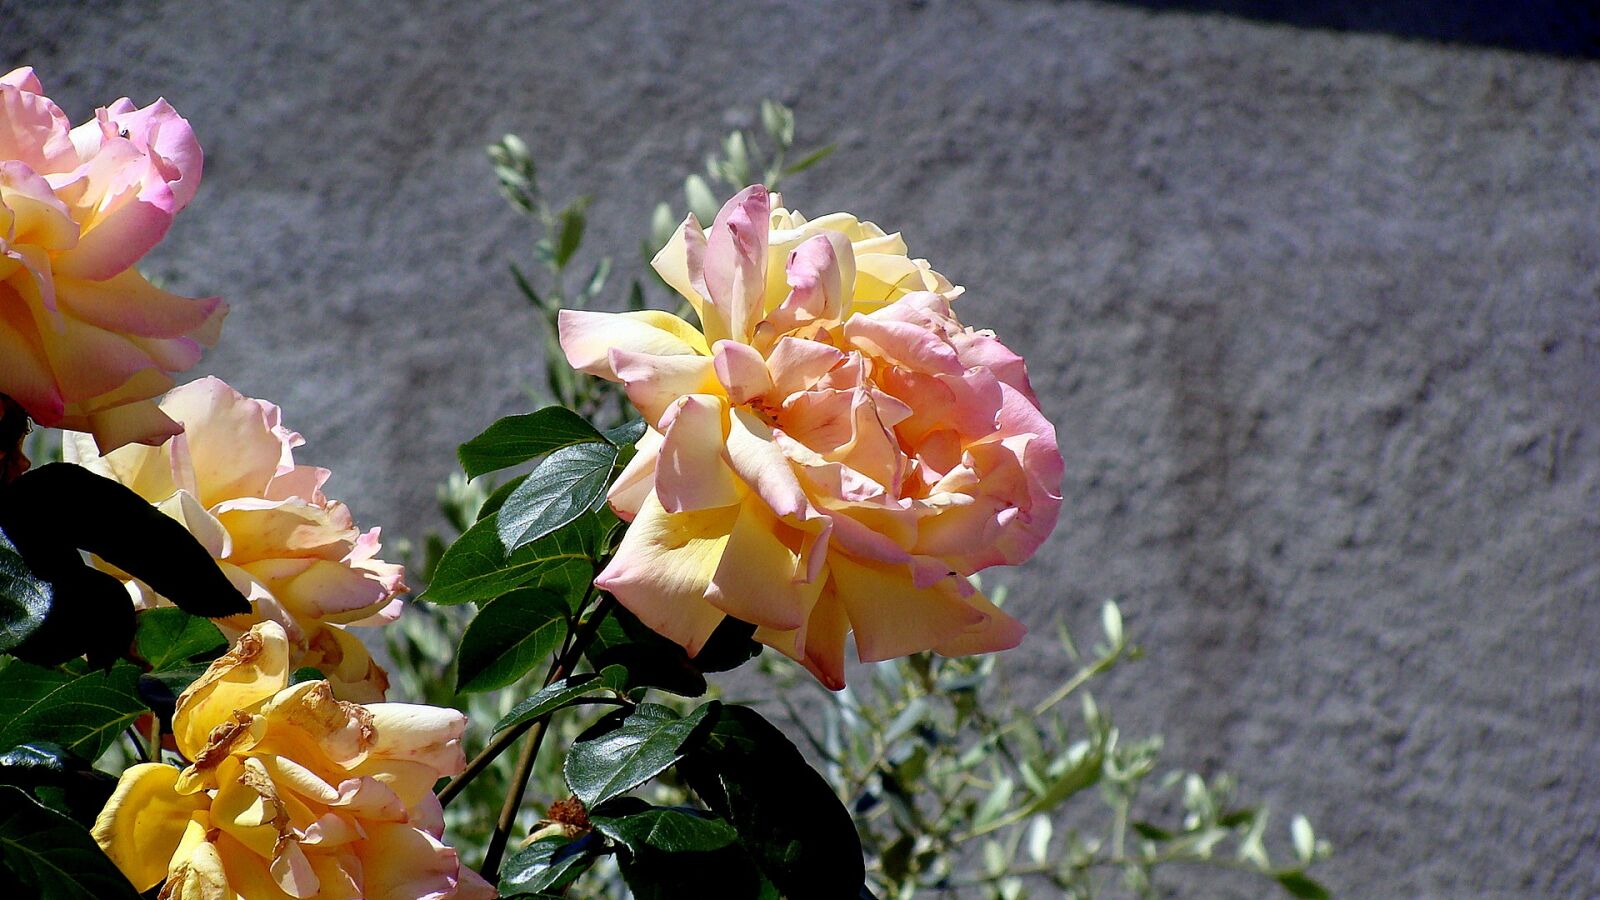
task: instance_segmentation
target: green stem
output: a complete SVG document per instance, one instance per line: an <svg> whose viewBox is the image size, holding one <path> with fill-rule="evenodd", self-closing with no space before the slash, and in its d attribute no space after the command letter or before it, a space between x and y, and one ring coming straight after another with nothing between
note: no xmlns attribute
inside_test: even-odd
<svg viewBox="0 0 1600 900"><path fill-rule="evenodd" d="M467 767L440 792L441 804L457 795L474 778L490 765L498 755L529 730L533 731L518 760L511 786L490 841L481 872L490 883L497 883L499 866L541 745L551 717L557 711L553 711L502 732ZM576 633L566 651L552 666L543 683L548 685L569 675L593 639L603 621L617 602L609 595L602 595L602 599Z"/></svg>

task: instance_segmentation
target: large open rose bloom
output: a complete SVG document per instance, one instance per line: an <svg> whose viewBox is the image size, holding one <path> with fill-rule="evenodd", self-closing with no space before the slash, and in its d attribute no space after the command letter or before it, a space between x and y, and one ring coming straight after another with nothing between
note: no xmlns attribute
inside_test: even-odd
<svg viewBox="0 0 1600 900"><path fill-rule="evenodd" d="M188 528L219 562L222 569L252 604L252 613L217 621L232 638L263 619L278 622L288 635L292 665L316 667L327 675L341 698L361 702L384 699L388 677L346 626L380 625L400 615L403 567L378 560L379 529L360 532L345 504L327 499L321 488L330 475L327 469L295 464L292 451L305 441L282 425L278 406L245 397L215 377L206 377L174 389L161 401L160 410L184 426L182 433L157 447L129 445L100 456L86 434L68 434L65 457L127 486ZM127 582L137 608L147 608L165 602L141 582L115 572Z"/></svg>
<svg viewBox="0 0 1600 900"><path fill-rule="evenodd" d="M612 561L595 581L650 626L696 653L727 614L756 625L755 638L799 661L830 687L843 687L845 635L853 630L860 660L876 661L930 649L947 655L986 652L1015 646L1025 629L975 590L967 576L992 565L1018 563L1030 557L1057 522L1062 464L1054 429L1039 411L1023 362L988 333L963 327L949 308L958 288L906 253L900 238L844 215L810 221L772 206L767 190L757 185L732 198L706 233L691 216L654 261L655 268L699 313L705 331L658 311L615 314L563 311L560 322L562 348L575 368L621 383L651 428L609 495L614 509L632 524Z"/></svg>
<svg viewBox="0 0 1600 900"><path fill-rule="evenodd" d="M163 100L139 109L125 98L97 111L94 119L72 129L64 113L45 95L31 68L20 68L0 77L0 394L10 395L40 424L89 432L107 450L132 442L159 443L180 430L152 401L174 384L172 374L192 367L216 340L226 308L219 299L189 299L155 288L134 266L166 234L176 214L192 199L200 180L203 156L190 126Z"/></svg>
<svg viewBox="0 0 1600 900"><path fill-rule="evenodd" d="M271 621L254 626L179 697L173 724L178 749L190 763L184 770L158 763L136 765L126 770L92 830L96 841L140 892L166 880L162 900L437 900L493 897L495 892L442 843L443 813L432 789L437 779L462 772L466 764L459 742L466 718L456 710L396 703L358 705L335 699L327 682L311 681L290 686L290 651L283 628Z"/></svg>

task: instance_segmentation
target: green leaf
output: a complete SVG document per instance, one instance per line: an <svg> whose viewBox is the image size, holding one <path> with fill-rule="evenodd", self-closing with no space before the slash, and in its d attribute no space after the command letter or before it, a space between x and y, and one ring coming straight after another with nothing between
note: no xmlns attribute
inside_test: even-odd
<svg viewBox="0 0 1600 900"><path fill-rule="evenodd" d="M1286 892L1292 896L1304 900L1327 900L1332 895L1323 885L1308 876L1304 872L1296 870L1277 873L1274 877Z"/></svg>
<svg viewBox="0 0 1600 900"><path fill-rule="evenodd" d="M552 258L557 268L564 268L581 245L586 226L585 208L588 204L588 198L583 198L574 202L559 213L552 249Z"/></svg>
<svg viewBox="0 0 1600 900"><path fill-rule="evenodd" d="M464 631L458 657L457 690L463 694L497 689L513 683L555 652L568 632L568 607L562 596L540 588L521 588L486 603Z"/></svg>
<svg viewBox="0 0 1600 900"><path fill-rule="evenodd" d="M688 656L683 647L651 630L624 607L616 606L601 624L585 654L595 668L601 670L614 665L623 667L627 673L627 688L652 687L688 697L696 697L705 693L708 685L702 672Z"/></svg>
<svg viewBox="0 0 1600 900"><path fill-rule="evenodd" d="M825 159L837 149L837 145L829 144L810 153L798 161L786 168L783 172L785 176L797 174L806 170Z"/></svg>
<svg viewBox="0 0 1600 900"><path fill-rule="evenodd" d="M574 840L561 837L546 837L532 842L508 858L501 867L499 889L502 894L520 892L560 892L592 865L599 851L603 849L601 842L593 833Z"/></svg>
<svg viewBox="0 0 1600 900"><path fill-rule="evenodd" d="M620 817L592 816L591 820L598 831L637 854L652 850L670 853L711 851L727 846L737 840L737 834L729 824L702 811L685 808L665 808L653 807L642 812Z"/></svg>
<svg viewBox="0 0 1600 900"><path fill-rule="evenodd" d="M1049 811L1074 794L1095 784L1100 780L1104 766L1104 748L1100 742L1080 745L1084 748L1076 760L1071 761L1067 768L1049 784L1045 792L1037 797L1025 807L1025 815Z"/></svg>
<svg viewBox="0 0 1600 900"><path fill-rule="evenodd" d="M43 741L18 745L0 755L0 784L15 786L29 792L37 801L73 819L85 827L90 827L113 793L117 779L93 768L90 762L56 744Z"/></svg>
<svg viewBox="0 0 1600 900"><path fill-rule="evenodd" d="M138 900L138 894L122 874L98 847L85 828L57 812L42 806L17 787L0 786L0 860L11 873L12 892L18 887L29 888L13 895L68 900Z"/></svg>
<svg viewBox="0 0 1600 900"><path fill-rule="evenodd" d="M1140 835L1148 840L1159 842L1171 840L1174 836L1171 832L1147 822L1136 821L1131 823L1131 827Z"/></svg>
<svg viewBox="0 0 1600 900"><path fill-rule="evenodd" d="M553 590L572 591L580 587L585 592L593 577L595 556L601 536L596 516L587 515L545 537L508 554L498 535L498 524L492 517L481 520L458 538L441 557L423 598L434 603L447 605L488 600L524 585L546 586Z"/></svg>
<svg viewBox="0 0 1600 900"><path fill-rule="evenodd" d="M494 489L485 499L478 511L475 521L482 521L491 517L501 508L506 500L526 478L525 475L516 477Z"/></svg>
<svg viewBox="0 0 1600 900"><path fill-rule="evenodd" d="M647 424L641 419L633 419L621 425L604 431L603 435L607 441L620 448L633 446L643 437L647 430Z"/></svg>
<svg viewBox="0 0 1600 900"><path fill-rule="evenodd" d="M531 413L499 419L483 432L458 448L458 457L468 477L476 477L489 472L517 465L571 445L602 441L603 437L589 422L570 410L557 406L550 406Z"/></svg>
<svg viewBox="0 0 1600 900"><path fill-rule="evenodd" d="M564 774L568 785L579 799L590 808L639 786L674 764L683 756L679 750L715 704L706 704L681 718L666 707L646 704L622 721L621 727L594 738L574 744L564 763Z"/></svg>
<svg viewBox="0 0 1600 900"><path fill-rule="evenodd" d="M11 540L0 529L0 652L8 651L20 644L37 631L43 624L51 605L52 593L51 586L32 572Z"/></svg>
<svg viewBox="0 0 1600 900"><path fill-rule="evenodd" d="M579 699L601 691L620 691L626 681L626 671L620 666L611 666L599 673L584 673L555 681L516 705L510 712L496 723L491 733L496 733L543 716L567 706Z"/></svg>
<svg viewBox="0 0 1600 900"><path fill-rule="evenodd" d="M92 761L98 759L125 728L148 710L138 695L138 668L122 661L109 670L74 675L13 660L0 671L0 746L11 747L28 742L49 741Z"/></svg>
<svg viewBox="0 0 1600 900"><path fill-rule="evenodd" d="M213 653L227 646L228 640L211 621L176 608L154 608L138 614L135 646L138 654L150 664L152 670L158 672L180 667L193 661L195 657Z"/></svg>
<svg viewBox="0 0 1600 900"><path fill-rule="evenodd" d="M54 463L34 468L10 484L0 496L0 525L36 573L51 579L76 558L61 551L67 547L85 550L146 583L151 589L192 614L215 617L250 612L250 604L228 580L208 551L180 524L119 483L73 464ZM51 562L42 567L35 558Z"/></svg>
<svg viewBox="0 0 1600 900"><path fill-rule="evenodd" d="M852 818L823 777L810 767L792 743L754 710L737 705L720 705L697 741L684 748L685 756L676 770L708 807L735 827L743 844L764 875L787 897L849 897L858 896L866 879L861 846Z"/></svg>
<svg viewBox="0 0 1600 900"><path fill-rule="evenodd" d="M551 453L506 500L496 515L497 532L503 546L512 551L546 536L596 508L603 499L619 449L608 441L572 445Z"/></svg>

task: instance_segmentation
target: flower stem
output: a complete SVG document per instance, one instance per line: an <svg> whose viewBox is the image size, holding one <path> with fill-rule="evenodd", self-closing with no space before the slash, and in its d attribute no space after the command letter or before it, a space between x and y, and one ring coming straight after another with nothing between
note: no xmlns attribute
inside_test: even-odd
<svg viewBox="0 0 1600 900"><path fill-rule="evenodd" d="M528 782L553 711L501 732L438 794L442 805L457 795L507 748L529 730L533 730L519 757L511 785L491 839L480 871L492 884L498 881L498 870ZM553 664L545 679L545 686L570 675L617 601L608 594L603 594L600 601L575 634L565 653Z"/></svg>

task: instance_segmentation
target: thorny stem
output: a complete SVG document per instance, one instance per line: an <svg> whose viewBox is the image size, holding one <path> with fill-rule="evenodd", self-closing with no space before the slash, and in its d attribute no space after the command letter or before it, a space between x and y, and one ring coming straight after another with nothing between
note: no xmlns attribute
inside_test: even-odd
<svg viewBox="0 0 1600 900"><path fill-rule="evenodd" d="M497 756L529 730L533 730L519 757L509 792L490 840L481 872L491 883L498 882L498 870L528 782L551 717L555 710L502 732L454 779L440 793L441 804L456 796L474 778L492 763ZM544 683L548 685L569 675L593 639L601 624L617 602L609 595L602 595L602 599L581 626L564 653L551 667Z"/></svg>

